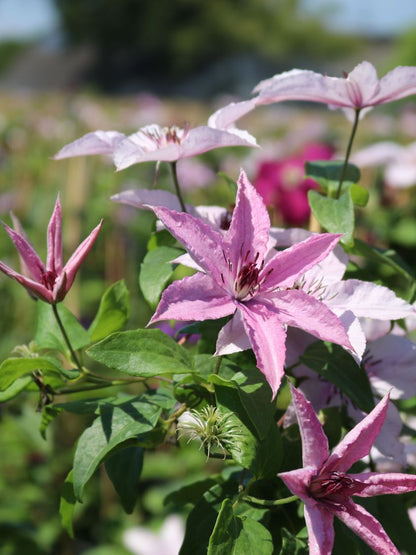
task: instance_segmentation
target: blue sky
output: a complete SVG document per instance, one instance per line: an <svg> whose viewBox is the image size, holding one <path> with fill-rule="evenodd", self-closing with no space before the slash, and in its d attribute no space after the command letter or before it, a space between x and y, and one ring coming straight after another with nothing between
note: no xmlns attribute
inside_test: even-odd
<svg viewBox="0 0 416 555"><path fill-rule="evenodd" d="M348 31L357 30L365 34L384 33L392 34L399 33L411 25L416 26L416 0L302 0L304 12L323 13L331 14L329 20L336 29ZM31 38L42 35L57 27L58 20L52 0L0 0L0 40L11 38Z"/></svg>

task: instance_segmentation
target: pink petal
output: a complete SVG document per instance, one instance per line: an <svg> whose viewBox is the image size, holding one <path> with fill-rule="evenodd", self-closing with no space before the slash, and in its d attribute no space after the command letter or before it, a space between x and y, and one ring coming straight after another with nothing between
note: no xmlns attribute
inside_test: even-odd
<svg viewBox="0 0 416 555"><path fill-rule="evenodd" d="M174 143L158 148L155 143L153 150L145 150L139 145L140 141L136 139L137 133L126 138L118 144L113 156L114 162L118 171L122 170L134 164L150 161L166 161L171 162L176 161L182 157L180 145Z"/></svg>
<svg viewBox="0 0 416 555"><path fill-rule="evenodd" d="M257 147L254 137L248 134L241 136L233 130L227 130L216 129L206 126L201 126L190 130L183 144L183 153L181 157L188 157L197 155L218 148L237 146L242 146Z"/></svg>
<svg viewBox="0 0 416 555"><path fill-rule="evenodd" d="M51 303L53 302L53 297L52 292L40 283L32 280L16 272L4 263L0 261L0 270L7 275L19 283L24 287L31 293L37 297L40 298L46 302Z"/></svg>
<svg viewBox="0 0 416 555"><path fill-rule="evenodd" d="M254 99L250 99L242 102L233 102L219 109L210 116L208 120L208 126L218 129L227 129L236 121L254 109L255 105Z"/></svg>
<svg viewBox="0 0 416 555"><path fill-rule="evenodd" d="M292 400L294 404L302 441L303 467L311 466L318 470L328 457L329 453L328 441L326 436L314 410L311 403L305 397L302 392L291 386Z"/></svg>
<svg viewBox="0 0 416 555"><path fill-rule="evenodd" d="M333 450L329 458L322 468L321 472L329 472L337 470L343 472L347 471L354 463L366 456L367 456L376 438L379 434L385 420L390 396L386 395L366 417L353 428Z"/></svg>
<svg viewBox="0 0 416 555"><path fill-rule="evenodd" d="M210 226L204 223L198 218L183 212L178 212L162 207L155 207L154 211L157 216L176 239L177 239L184 245L191 256L202 269L211 274L215 282L220 286L223 282L223 276L228 275L228 266L225 261L224 256L222 235Z"/></svg>
<svg viewBox="0 0 416 555"><path fill-rule="evenodd" d="M234 268L238 267L238 260L247 250L251 251L250 259L254 259L258 252L259 261L263 259L266 252L269 239L270 221L267 210L261 197L249 181L244 171L241 171L238 181L238 189L235 207L230 227L224 236L224 242L229 243L229 254Z"/></svg>
<svg viewBox="0 0 416 555"><path fill-rule="evenodd" d="M416 94L416 67L412 66L398 66L380 79L380 91L376 98L378 104L395 100L411 95Z"/></svg>
<svg viewBox="0 0 416 555"><path fill-rule="evenodd" d="M289 290L277 291L274 293L269 293L262 296L265 300L270 299L279 315L279 319L286 324L292 326L300 328L320 339L330 341L340 345L348 349L352 349L348 335L339 319L325 304L302 291L293 289L295 290Z"/></svg>
<svg viewBox="0 0 416 555"><path fill-rule="evenodd" d="M60 201L58 196L54 210L47 229L47 255L46 270L59 274L62 272L63 265L62 244L62 215Z"/></svg>
<svg viewBox="0 0 416 555"><path fill-rule="evenodd" d="M382 320L388 320L404 318L408 316L414 312L413 307L401 298L396 296L394 292L386 287L369 282L354 279L351 279L331 284L327 291L327 299L324 303L331 308L340 311L350 310L358 317L367 317Z"/></svg>
<svg viewBox="0 0 416 555"><path fill-rule="evenodd" d="M365 483L367 487L355 495L362 497L366 497L389 494L401 494L416 491L416 475L412 474L396 473L388 473L366 472L368 473L353 474L349 474L350 477Z"/></svg>
<svg viewBox="0 0 416 555"><path fill-rule="evenodd" d="M103 221L102 221L95 227L87 238L80 244L67 262L63 270L66 275L66 293L69 290L75 278L77 272L83 261L91 249L97 237L102 225Z"/></svg>
<svg viewBox="0 0 416 555"><path fill-rule="evenodd" d="M104 154L112 154L119 142L125 138L125 135L116 131L106 131L98 130L94 132L91 132L76 140L64 146L54 157L55 160L71 157L87 155Z"/></svg>
<svg viewBox="0 0 416 555"><path fill-rule="evenodd" d="M314 506L308 505L305 504L304 515L307 526L309 537L309 555L331 555L335 537L333 523L333 514L325 508L318 505Z"/></svg>
<svg viewBox="0 0 416 555"><path fill-rule="evenodd" d="M251 349L251 344L243 323L241 311L237 310L232 318L220 331L217 339L215 355L224 355Z"/></svg>
<svg viewBox="0 0 416 555"><path fill-rule="evenodd" d="M360 505L351 502L346 505L346 510L342 510L336 511L335 515L376 552L376 553L390 555L400 555L400 553L394 545L388 536L378 520L377 520Z"/></svg>
<svg viewBox="0 0 416 555"><path fill-rule="evenodd" d="M416 345L406 337L389 334L369 343L368 342L367 354L365 366L368 373L372 388L380 395L385 395L389 390L391 399L406 399L416 395Z"/></svg>
<svg viewBox="0 0 416 555"><path fill-rule="evenodd" d="M351 102L351 107L359 108L373 105L374 98L380 89L380 86L376 70L372 64L366 61L364 61L356 66L348 75L347 79L345 81L346 89Z"/></svg>
<svg viewBox="0 0 416 555"><path fill-rule="evenodd" d="M32 277L34 281L40 282L45 271L45 268L43 263L34 249L27 239L26 239L21 235L2 222L4 227L18 250L21 257Z"/></svg>
<svg viewBox="0 0 416 555"><path fill-rule="evenodd" d="M272 390L274 398L280 386L281 380L284 374L285 349L286 332L280 319L275 313L270 311L266 305L257 302L254 300L247 303L239 303L239 309L241 311L245 329L248 336L254 353L256 357L257 366L264 375Z"/></svg>
<svg viewBox="0 0 416 555"><path fill-rule="evenodd" d="M352 107L351 101L347 93L345 82L346 80L342 78L332 78L307 70L295 69L282 73L259 83L253 92L260 92L255 102L260 105L289 100L301 100L317 102L339 106Z"/></svg>
<svg viewBox="0 0 416 555"><path fill-rule="evenodd" d="M232 314L236 308L235 304L225 292L215 284L210 276L200 273L186 277L181 280L173 282L163 293L156 311L149 323L149 325L157 321L173 319L178 320L189 320L202 321L208 319L217 319Z"/></svg>
<svg viewBox="0 0 416 555"><path fill-rule="evenodd" d="M314 466L307 466L302 468L280 473L277 476L282 479L290 491L309 505L317 506L318 502L310 496L309 487L311 480L317 473L317 468Z"/></svg>
<svg viewBox="0 0 416 555"><path fill-rule="evenodd" d="M181 211L181 206L177 196L174 194L164 190L156 189L136 189L134 190L127 190L112 196L111 199L112 201L132 206L143 209L152 209L159 206L168 208L177 211Z"/></svg>
<svg viewBox="0 0 416 555"><path fill-rule="evenodd" d="M341 235L325 233L312 236L304 241L276 254L266 265L262 272L260 277L268 275L265 286L270 290L276 287L291 287L301 275L325 258L334 248L340 239Z"/></svg>

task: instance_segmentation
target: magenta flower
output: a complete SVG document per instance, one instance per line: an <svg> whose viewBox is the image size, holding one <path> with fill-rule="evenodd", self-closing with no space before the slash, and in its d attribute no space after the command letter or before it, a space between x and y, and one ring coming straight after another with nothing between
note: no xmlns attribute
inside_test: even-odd
<svg viewBox="0 0 416 555"><path fill-rule="evenodd" d="M7 275L25 287L30 294L52 304L62 301L68 292L84 259L94 244L101 227L102 221L78 247L64 266L62 252L62 218L60 201L58 196L53 213L48 226L47 235L47 258L46 267L20 228L19 224L15 221L15 227L19 227L19 231L13 230L3 222L3 225L19 252L22 264L22 273L19 273L0 261L0 270Z"/></svg>
<svg viewBox="0 0 416 555"><path fill-rule="evenodd" d="M276 212L281 215L284 223L288 225L302 225L306 223L310 215L310 209L307 194L309 190L318 187L317 182L310 178L305 178L305 162L315 160L329 160L334 153L333 149L326 145L317 143L305 145L299 155L277 160L263 161L259 166L257 175L253 182L267 205L273 206Z"/></svg>
<svg viewBox="0 0 416 555"><path fill-rule="evenodd" d="M349 115L357 110L363 110L362 114L374 106L394 101L416 93L416 67L410 66L398 66L379 80L375 68L370 62L363 61L344 77L340 78L320 74L312 71L295 69L274 76L259 83L253 91L258 93L256 103L261 105L288 100L300 100L316 102L327 104L332 108L342 108Z"/></svg>
<svg viewBox="0 0 416 555"><path fill-rule="evenodd" d="M252 100L239 103L232 103L217 111L210 117L208 125L191 128L187 127L181 128L176 126L162 127L156 124L147 125L128 137L115 131L97 131L89 133L62 148L53 158L60 159L75 156L97 154L111 154L117 169L122 170L134 164L149 161L160 161L175 162L181 159L191 157L218 148L232 146L244 146L257 147L256 139L247 132L236 128L233 124L235 120L241 117L254 108L254 102Z"/></svg>
<svg viewBox="0 0 416 555"><path fill-rule="evenodd" d="M236 205L229 228L223 233L190 214L182 213L160 206L153 208L155 213L169 231L184 244L197 266L198 273L173 283L165 290L151 323L162 320L197 320L216 319L228 316L234 316L222 329L218 337L216 354L225 354L252 348L256 356L258 368L264 373L274 395L278 390L284 370L286 329L288 325L302 328L317 337L351 348L347 333L339 319L322 303L311 295L292 287L300 276L328 255L339 241L340 235L328 234L316 235L282 252L276 252L269 247L270 222L266 208L260 196L248 180L245 173L241 172L238 182Z"/></svg>
<svg viewBox="0 0 416 555"><path fill-rule="evenodd" d="M301 392L292 387L292 398L295 408L303 445L303 468L279 474L289 489L305 503L305 518L309 535L309 551L311 555L331 555L334 541L333 520L335 516L342 521L378 554L400 554L379 522L360 505L351 500L354 495L365 497L388 494L400 494L416 490L416 475L396 473L382 473L368 472L357 474L350 474L346 472L354 463L367 456L384 423L388 406L389 398L387 394L368 415L351 430L329 454L328 442L321 425L311 405Z"/></svg>

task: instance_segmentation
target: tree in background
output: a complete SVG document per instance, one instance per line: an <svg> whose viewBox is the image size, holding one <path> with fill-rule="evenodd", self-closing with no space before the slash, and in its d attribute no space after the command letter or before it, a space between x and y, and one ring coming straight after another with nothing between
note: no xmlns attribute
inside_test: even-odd
<svg viewBox="0 0 416 555"><path fill-rule="evenodd" d="M87 43L96 48L97 62L91 77L98 84L108 90L118 90L140 78L148 79L157 74L162 75L165 88L171 83L188 77L203 70L222 59L240 54L254 56L274 64L274 69L285 69L290 60L302 61L341 56L351 51L352 37L335 35L325 29L323 23L317 18L301 16L300 0L211 0L207 2L195 0L89 0L55 0L65 34L70 44Z"/></svg>

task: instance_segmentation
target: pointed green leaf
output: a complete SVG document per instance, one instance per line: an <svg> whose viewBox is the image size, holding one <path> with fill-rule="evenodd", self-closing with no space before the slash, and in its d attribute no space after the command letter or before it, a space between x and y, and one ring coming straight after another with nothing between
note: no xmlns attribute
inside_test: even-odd
<svg viewBox="0 0 416 555"><path fill-rule="evenodd" d="M353 235L355 223L354 207L349 190L341 195L339 199L325 197L311 189L308 193L309 204L314 215L320 224L330 233L342 233L341 243L350 246L353 244Z"/></svg>
<svg viewBox="0 0 416 555"><path fill-rule="evenodd" d="M352 184L349 189L352 201L357 206L364 207L367 205L369 198L369 194L368 190L361 186L356 184Z"/></svg>
<svg viewBox="0 0 416 555"><path fill-rule="evenodd" d="M39 348L46 349L54 349L59 351L68 355L68 348L53 312L52 306L43 302L37 302L38 312L38 320L35 341ZM57 305L58 313L71 343L73 349L77 350L88 345L90 341L88 333L69 310L61 303Z"/></svg>
<svg viewBox="0 0 416 555"><path fill-rule="evenodd" d="M300 361L307 366L314 370L326 380L332 383L338 388L358 406L364 412L369 413L374 407L374 400L367 374L364 368L358 366L352 356L347 353L341 346L326 342L317 341L308 346L303 355L300 356Z"/></svg>
<svg viewBox="0 0 416 555"><path fill-rule="evenodd" d="M144 297L153 310L158 304L161 294L172 275L176 265L170 262L184 252L175 248L164 246L159 246L148 252L145 257L141 265L139 279L139 284Z"/></svg>
<svg viewBox="0 0 416 555"><path fill-rule="evenodd" d="M74 494L73 483L73 471L71 470L68 475L66 479L62 488L59 511L63 528L66 530L71 538L74 538L73 525L73 515L75 508L76 503L76 499Z"/></svg>
<svg viewBox="0 0 416 555"><path fill-rule="evenodd" d="M141 377L151 377L166 374L185 374L193 371L193 364L192 359L187 350L161 331L156 329L141 329L115 333L89 348L87 352L90 357L108 367L132 376Z"/></svg>
<svg viewBox="0 0 416 555"><path fill-rule="evenodd" d="M283 528L281 529L282 535L282 547L279 555L308 555L308 547L306 542L301 539L297 537L292 535L287 529Z"/></svg>
<svg viewBox="0 0 416 555"><path fill-rule="evenodd" d="M92 342L100 340L114 332L119 331L123 328L129 317L130 307L130 295L124 280L121 280L110 287L104 294L101 300L98 311L88 330L89 335Z"/></svg>
<svg viewBox="0 0 416 555"><path fill-rule="evenodd" d="M329 196L337 190L341 177L344 165L344 161L312 161L310 162L306 162L305 166L306 176L313 179L319 183ZM349 163L346 168L343 179L343 189L347 185L358 183L360 179L360 172L359 168Z"/></svg>
<svg viewBox="0 0 416 555"><path fill-rule="evenodd" d="M4 391L8 388L19 378L30 375L35 371L40 370L46 374L51 374L59 375L60 369L57 361L51 357L40 357L20 358L8 358L0 365L0 391Z"/></svg>
<svg viewBox="0 0 416 555"><path fill-rule="evenodd" d="M129 402L117 406L105 405L100 407L100 416L83 433L79 439L74 458L74 490L76 498L81 501L85 485L98 467L114 449L119 447L131 440L138 447L141 436L155 427L162 409L156 404L140 400Z"/></svg>
<svg viewBox="0 0 416 555"><path fill-rule="evenodd" d="M140 477L143 465L143 459L144 451L142 447L133 446L117 451L109 458L105 462L105 466L109 477L120 499L122 505L126 513L130 514L133 512L138 496L138 489Z"/></svg>
<svg viewBox="0 0 416 555"><path fill-rule="evenodd" d="M226 498L223 502L208 545L208 555L227 555L231 554L240 555L255 553L259 555L271 555L273 552L273 545L272 538L268 530L260 523L247 517L242 518L234 514L233 507L230 499Z"/></svg>
<svg viewBox="0 0 416 555"><path fill-rule="evenodd" d="M8 387L0 391L0 403L8 401L15 397L21 392L28 388L33 381L31 375L26 375L20 377L13 381L13 383Z"/></svg>

